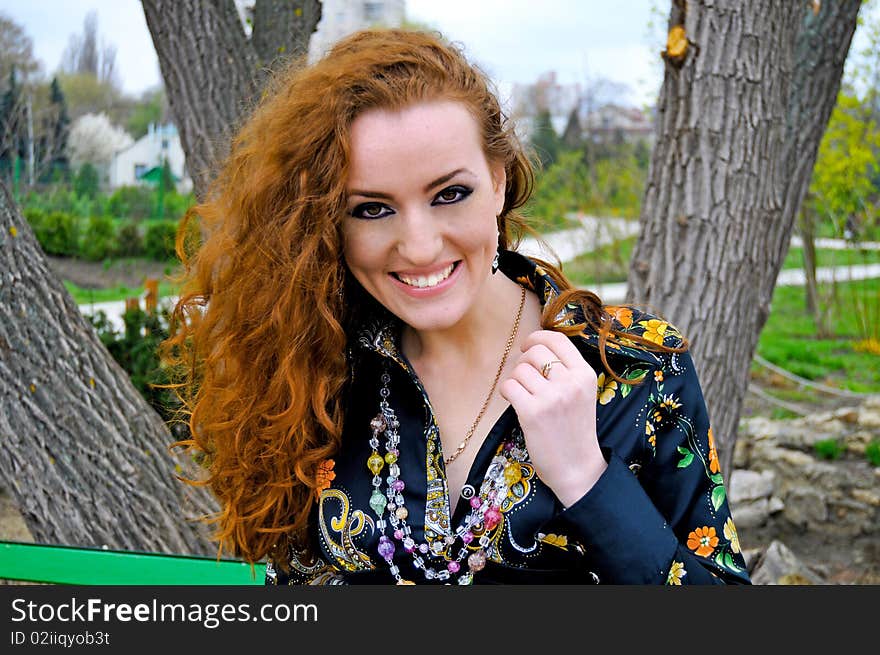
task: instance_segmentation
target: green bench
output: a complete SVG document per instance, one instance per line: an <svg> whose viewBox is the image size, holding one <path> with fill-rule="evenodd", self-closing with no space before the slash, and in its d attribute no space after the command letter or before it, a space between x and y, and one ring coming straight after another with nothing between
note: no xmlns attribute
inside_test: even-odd
<svg viewBox="0 0 880 655"><path fill-rule="evenodd" d="M265 562L252 567L240 561L191 556L37 544L8 541L0 541L0 579L54 584L97 585L263 585L265 575Z"/></svg>

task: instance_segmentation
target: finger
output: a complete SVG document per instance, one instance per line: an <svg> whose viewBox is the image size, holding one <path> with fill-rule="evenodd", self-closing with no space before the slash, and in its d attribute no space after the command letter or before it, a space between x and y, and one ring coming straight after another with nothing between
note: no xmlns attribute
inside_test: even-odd
<svg viewBox="0 0 880 655"><path fill-rule="evenodd" d="M554 370L559 371L564 369L564 364L557 358L555 353L542 344L537 344L525 352L519 361L527 362L535 368L545 379L549 379L549 371ZM547 376L543 375L544 367L550 363Z"/></svg>
<svg viewBox="0 0 880 655"><path fill-rule="evenodd" d="M498 389L501 396L514 407L514 409L518 414L525 411L532 401L533 395L515 378L511 377L506 379L500 383Z"/></svg>
<svg viewBox="0 0 880 655"><path fill-rule="evenodd" d="M534 365L539 369L547 361L559 359L553 351L543 344L537 344L524 351L519 360L520 362L525 361Z"/></svg>
<svg viewBox="0 0 880 655"><path fill-rule="evenodd" d="M515 380L531 394L536 396L542 389L542 385L546 385L548 381L540 373L530 362L520 361L514 368L511 374L511 378Z"/></svg>
<svg viewBox="0 0 880 655"><path fill-rule="evenodd" d="M538 345L542 345L548 349L554 354L554 358L560 360L566 368L576 368L584 365L585 361L578 350L567 336L559 332L547 330L540 330L530 333L526 338L521 345L521 350L524 352L530 348Z"/></svg>

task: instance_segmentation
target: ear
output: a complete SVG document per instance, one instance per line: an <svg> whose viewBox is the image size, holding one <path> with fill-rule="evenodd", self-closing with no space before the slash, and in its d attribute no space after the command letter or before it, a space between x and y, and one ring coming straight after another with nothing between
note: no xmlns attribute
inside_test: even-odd
<svg viewBox="0 0 880 655"><path fill-rule="evenodd" d="M492 164L490 168L493 182L493 190L495 201L495 213L497 217L502 211L504 206L506 189L506 172L503 163Z"/></svg>

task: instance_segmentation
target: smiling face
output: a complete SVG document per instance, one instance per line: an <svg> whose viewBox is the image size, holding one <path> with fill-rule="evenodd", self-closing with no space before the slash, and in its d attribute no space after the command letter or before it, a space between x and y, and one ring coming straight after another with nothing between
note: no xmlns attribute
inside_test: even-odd
<svg viewBox="0 0 880 655"><path fill-rule="evenodd" d="M351 128L351 155L347 207L343 228L345 261L354 277L380 303L416 331L452 328L489 298L491 264L498 246L497 216L503 208L505 184L503 165L491 165L485 157L477 122L464 105L450 100L415 103L401 110L372 109L356 117Z"/></svg>

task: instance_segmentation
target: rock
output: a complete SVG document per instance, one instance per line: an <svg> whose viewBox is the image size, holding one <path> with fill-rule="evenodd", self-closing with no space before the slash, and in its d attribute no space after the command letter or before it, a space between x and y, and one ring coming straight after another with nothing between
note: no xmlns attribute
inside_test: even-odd
<svg viewBox="0 0 880 655"><path fill-rule="evenodd" d="M735 469L731 475L730 488L730 504L738 504L756 500L770 498L775 488L775 475L773 471L759 471L740 469Z"/></svg>
<svg viewBox="0 0 880 655"><path fill-rule="evenodd" d="M867 428L880 428L880 407L869 406L866 402L860 410L858 422L860 426Z"/></svg>
<svg viewBox="0 0 880 655"><path fill-rule="evenodd" d="M758 585L821 585L826 583L823 579L804 564L797 557L784 543L774 539L766 549L755 564L751 577L753 584Z"/></svg>
<svg viewBox="0 0 880 655"><path fill-rule="evenodd" d="M798 487L789 491L785 498L785 508L783 512L784 518L797 527L806 527L811 524L824 523L828 520L828 511L823 495L811 487Z"/></svg>
<svg viewBox="0 0 880 655"><path fill-rule="evenodd" d="M854 499L868 505L875 507L880 507L880 495L876 492L863 489L853 489L851 493Z"/></svg>
<svg viewBox="0 0 880 655"><path fill-rule="evenodd" d="M731 504L731 513L738 531L749 530L763 526L767 521L770 513L768 501L766 498L744 504Z"/></svg>
<svg viewBox="0 0 880 655"><path fill-rule="evenodd" d="M770 515L775 514L780 512L785 509L785 503L779 498L774 496L769 499L768 505L768 511Z"/></svg>

